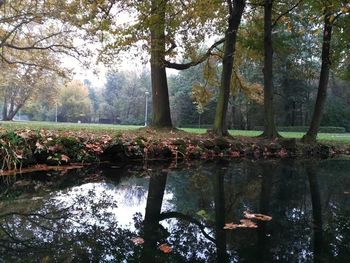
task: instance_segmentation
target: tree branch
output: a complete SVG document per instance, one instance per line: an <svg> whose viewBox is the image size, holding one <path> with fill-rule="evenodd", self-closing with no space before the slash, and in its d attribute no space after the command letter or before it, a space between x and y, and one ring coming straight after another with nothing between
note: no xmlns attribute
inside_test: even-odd
<svg viewBox="0 0 350 263"><path fill-rule="evenodd" d="M296 4L284 12L279 15L272 24L272 28L275 27L275 26L279 20L280 19L284 16L286 15L298 6L299 6L299 4L304 0L299 0Z"/></svg>
<svg viewBox="0 0 350 263"><path fill-rule="evenodd" d="M229 8L229 12L230 16L231 16L233 12L233 8L232 1L231 0L227 0L228 8Z"/></svg>
<svg viewBox="0 0 350 263"><path fill-rule="evenodd" d="M176 218L184 220L194 224L198 226L204 236L209 240L215 243L216 241L215 239L205 232L204 228L206 228L199 221L188 215L183 214L179 212L164 212L159 215L159 221L166 220L164 219Z"/></svg>
<svg viewBox="0 0 350 263"><path fill-rule="evenodd" d="M0 43L0 47L2 47L6 41L10 38L13 33L17 33L15 32L22 26L26 24L28 24L33 21L34 21L34 18L31 19L27 20L24 20L20 22L20 23L13 27L13 29L7 33L4 37L3 36Z"/></svg>
<svg viewBox="0 0 350 263"><path fill-rule="evenodd" d="M174 40L172 39L169 40L169 41L171 45L168 50L167 49L165 53L168 54L177 47L177 46Z"/></svg>
<svg viewBox="0 0 350 263"><path fill-rule="evenodd" d="M179 70L183 70L197 65L203 62L209 57L212 55L212 50L225 41L225 38L222 39L216 42L209 48L205 54L200 57L197 61L192 61L188 63L181 64L177 63L173 63L168 61L164 61L164 63L167 68L171 68Z"/></svg>
<svg viewBox="0 0 350 263"><path fill-rule="evenodd" d="M247 4L254 7L258 6L259 7L264 7L264 3L258 3L248 2Z"/></svg>

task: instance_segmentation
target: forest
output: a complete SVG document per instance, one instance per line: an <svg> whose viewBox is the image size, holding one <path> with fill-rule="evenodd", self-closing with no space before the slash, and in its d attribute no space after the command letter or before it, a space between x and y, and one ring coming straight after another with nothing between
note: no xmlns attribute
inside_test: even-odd
<svg viewBox="0 0 350 263"><path fill-rule="evenodd" d="M350 0L52 0L0 0L0 171L0 262L143 262L201 263L262 262L350 262Z"/></svg>
<svg viewBox="0 0 350 263"><path fill-rule="evenodd" d="M349 131L349 92L350 70L349 57L350 3L344 0L253 1L237 0L221 1L217 0L175 1L166 0L138 1L129 0L79 1L1 1L0 19L1 61L1 88L2 120L24 119L69 122L92 122L141 125L144 121L146 92L150 92L149 104L151 113L149 120L153 127L209 127L219 136L228 134L228 129L254 129L263 131L262 137L274 138L279 136L277 130L282 128L307 132L303 139L307 141L314 141L320 126L333 126ZM104 63L109 69L104 87L97 87L90 79L76 80L70 68L63 66L62 59L67 56L76 59L87 67L93 67L95 62ZM144 63L143 70L117 68L122 56L131 62L135 58Z"/></svg>

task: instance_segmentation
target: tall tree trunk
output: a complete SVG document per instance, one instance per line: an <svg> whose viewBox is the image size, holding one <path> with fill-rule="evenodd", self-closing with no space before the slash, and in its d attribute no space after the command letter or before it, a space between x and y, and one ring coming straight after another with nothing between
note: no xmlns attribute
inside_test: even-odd
<svg viewBox="0 0 350 263"><path fill-rule="evenodd" d="M221 82L215 116L214 123L214 133L219 136L223 136L228 135L228 132L226 122L226 118L230 91L231 79L233 68L234 57L237 35L238 28L240 24L242 15L245 7L245 0L226 0L229 6L230 14L228 21L228 27L225 33L225 47L224 51L223 64L223 68L221 78Z"/></svg>
<svg viewBox="0 0 350 263"><path fill-rule="evenodd" d="M157 128L168 127L172 127L172 124L170 112L168 88L167 81L165 63L165 13L167 0L152 0L152 9L153 15L152 24L150 25L151 37L151 71L152 93L152 113L153 117L151 125Z"/></svg>
<svg viewBox="0 0 350 263"><path fill-rule="evenodd" d="M328 258L328 250L324 243L323 238L323 226L322 213L321 198L318 180L316 167L314 162L306 167L306 170L309 182L311 198L312 205L313 223L312 222L313 228L313 233L314 241L313 239L314 258L314 262L320 263L325 262L330 262L330 258Z"/></svg>
<svg viewBox="0 0 350 263"><path fill-rule="evenodd" d="M142 252L140 260L143 263L156 262L156 256L157 242L160 237L160 231L159 218L166 184L167 176L167 172L162 172L154 176L151 176L149 184L147 200L145 217L144 224L144 243Z"/></svg>
<svg viewBox="0 0 350 263"><path fill-rule="evenodd" d="M13 120L13 119L23 105L13 105L12 103L14 102L11 102L11 104L10 111L9 109L8 113L6 117L6 120L9 121Z"/></svg>
<svg viewBox="0 0 350 263"><path fill-rule="evenodd" d="M226 222L225 215L225 201L224 182L225 170L218 170L218 172L215 176L214 181L214 189L215 211L215 226L216 236L215 240L217 252L217 262L221 262L223 263L228 262L228 256L226 248L227 243L226 232L224 228Z"/></svg>
<svg viewBox="0 0 350 263"><path fill-rule="evenodd" d="M232 100L231 111L231 129L234 129L235 123L235 119L236 107L234 103L235 97L236 96L232 96Z"/></svg>
<svg viewBox="0 0 350 263"><path fill-rule="evenodd" d="M6 120L7 118L7 114L8 108L7 97L5 93L4 97L4 101L2 113L2 120Z"/></svg>
<svg viewBox="0 0 350 263"><path fill-rule="evenodd" d="M273 176L276 172L277 166L272 162L268 161L262 164L262 176L263 176L262 180L260 198L260 213L268 215L270 214L270 205L272 192L273 182ZM267 222L263 221L258 222L258 230L257 228L258 236L258 247L257 260L260 262L271 262L272 258L271 254L268 248L269 246L269 240L267 236Z"/></svg>
<svg viewBox="0 0 350 263"><path fill-rule="evenodd" d="M331 40L332 28L331 15L327 14L324 19L324 27L322 49L322 58L321 56L322 61L319 82L317 97L315 106L310 126L306 134L303 136L302 141L307 143L311 143L315 142L322 118L324 107L326 101L327 89L329 80L330 64L331 66L330 57L330 44Z"/></svg>
<svg viewBox="0 0 350 263"><path fill-rule="evenodd" d="M264 77L264 122L265 122L263 134L260 136L270 139L278 137L274 117L273 89L273 57L272 34L272 0L265 0L264 7L264 67L263 71Z"/></svg>

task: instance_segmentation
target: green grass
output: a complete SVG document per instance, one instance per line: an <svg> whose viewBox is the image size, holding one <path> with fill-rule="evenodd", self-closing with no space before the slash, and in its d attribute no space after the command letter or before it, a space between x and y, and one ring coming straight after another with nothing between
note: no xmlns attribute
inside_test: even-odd
<svg viewBox="0 0 350 263"><path fill-rule="evenodd" d="M12 121L8 122L4 121L0 121L0 127L4 128L8 130L25 129L25 128L38 130L37 129L55 130L62 131L84 131L99 132L122 131L130 130L135 129L142 127L143 126L127 125L101 124L94 124L80 123L82 124L74 123L62 123L48 122L30 121L26 122L22 121Z"/></svg>
<svg viewBox="0 0 350 263"><path fill-rule="evenodd" d="M7 130L26 129L24 128L33 129L42 129L64 131L75 131L98 132L105 132L128 131L133 131L144 126L128 125L100 124L89 124L67 123L42 122L30 121L31 122L14 121L8 122L0 121L0 127L1 127ZM322 141L328 141L337 142L350 143L350 133L320 133L317 138ZM233 136L239 136L254 137L259 135L262 133L259 131L233 130L230 130L230 134ZM300 132L280 132L281 135L286 138L301 138L304 133ZM192 128L181 128L186 132L198 134L204 134L206 131L206 129Z"/></svg>
<svg viewBox="0 0 350 263"><path fill-rule="evenodd" d="M317 139L323 141L342 142L346 143L350 143L350 133L319 133ZM232 136L237 136L254 137L259 135L263 132L259 131L258 131L236 130L231 130L229 131ZM285 138L302 138L302 136L306 133L300 132L280 132L281 136ZM201 134L206 132L206 129L190 128L184 128L182 129L188 132Z"/></svg>

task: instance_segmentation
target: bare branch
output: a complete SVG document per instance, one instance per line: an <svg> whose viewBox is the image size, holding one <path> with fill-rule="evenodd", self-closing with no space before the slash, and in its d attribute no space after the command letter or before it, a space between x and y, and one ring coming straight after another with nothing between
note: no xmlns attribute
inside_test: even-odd
<svg viewBox="0 0 350 263"><path fill-rule="evenodd" d="M31 18L33 19L25 20L22 21L18 24L10 31L3 37L0 43L0 47L2 47L6 41L10 38L12 34L16 33L16 32L20 27L33 21L34 19L35 18Z"/></svg>
<svg viewBox="0 0 350 263"><path fill-rule="evenodd" d="M29 46L18 46L11 44L7 44L7 43L2 46L18 50L23 50L21 51L28 50L48 50L55 51L55 47L56 48L62 48L72 50L76 53L79 54L79 51L74 48L74 47L61 44L53 44L46 46L37 46L33 45ZM56 51L59 52L57 49Z"/></svg>
<svg viewBox="0 0 350 263"><path fill-rule="evenodd" d="M223 43L224 43L225 39L225 38L222 39L216 42L209 48L205 54L201 56L198 60L187 63L179 64L181 63L173 63L168 61L164 61L166 67L175 69L180 70L188 69L189 68L197 65L203 62L209 57L212 55L212 52L214 48Z"/></svg>
<svg viewBox="0 0 350 263"><path fill-rule="evenodd" d="M164 53L168 54L176 48L177 46L174 40L172 39L168 41L172 44L171 45L167 51Z"/></svg>
<svg viewBox="0 0 350 263"><path fill-rule="evenodd" d="M217 241L207 233L205 231L205 226L201 224L201 222L192 217L188 215L183 214L179 212L162 212L159 217L159 221L160 221L171 218L176 218L180 219L185 220L198 226L204 236L209 240L215 243Z"/></svg>
<svg viewBox="0 0 350 263"><path fill-rule="evenodd" d="M53 67L51 67L46 64L39 63L33 62L29 62L18 60L10 60L7 58L1 53L0 54L0 60L10 65L15 65L17 64L26 66L31 67L35 67L41 70L45 70L53 72L55 72L61 76L64 77L66 77L66 73L62 70L54 67L54 64Z"/></svg>
<svg viewBox="0 0 350 263"><path fill-rule="evenodd" d="M279 15L272 24L272 27L276 27L275 26L279 20L280 19L284 16L291 12L294 9L299 6L299 4L304 0L299 0L297 3L287 10Z"/></svg>

